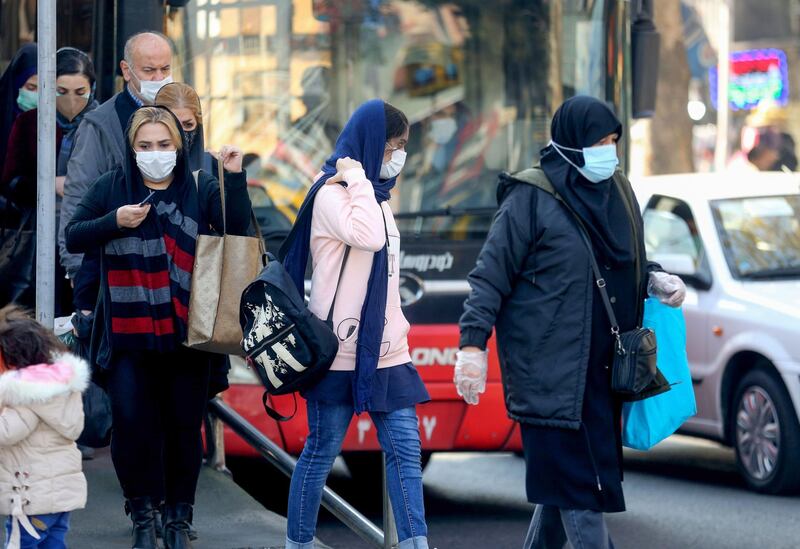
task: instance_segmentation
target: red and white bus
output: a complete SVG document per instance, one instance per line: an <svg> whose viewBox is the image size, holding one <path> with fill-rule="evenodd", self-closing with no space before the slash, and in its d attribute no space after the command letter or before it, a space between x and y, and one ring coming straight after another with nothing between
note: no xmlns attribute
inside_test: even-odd
<svg viewBox="0 0 800 549"><path fill-rule="evenodd" d="M638 46L639 63L655 52L647 3L618 0L506 1L488 4L474 0L453 1L356 0L337 2L299 0L216 3L199 1L189 4L168 28L183 54L184 79L196 86L205 104L207 140L213 145L231 141L260 156L248 166L252 195L260 218L267 227L269 247L276 249L316 172L333 149L334 140L354 107L376 95L403 109L412 124L407 161L391 200L402 233L401 288L404 310L412 326L409 338L412 356L432 399L417 409L424 451L520 451L519 428L506 416L496 351L491 340L488 386L478 406L468 406L457 396L452 380L459 335L458 321L468 289L466 280L489 229L496 206L495 190L498 173L532 166L547 141L551 114L565 98L582 92L606 99L624 119L647 110L654 74L632 83L632 32ZM262 387L241 360L235 359L226 401L268 436L294 455L301 451L307 432L305 407L301 404L293 420L279 424L265 415L261 403ZM354 418L343 446L345 461L372 459L379 448L375 429L367 414ZM228 455L255 455L254 451L230 432L225 441ZM292 395L271 401L285 415L295 408Z"/></svg>
<svg viewBox="0 0 800 549"><path fill-rule="evenodd" d="M410 351L433 400L417 410L425 452L464 450L504 451L521 449L518 428L506 417L496 353L492 345L487 389L478 406L467 406L457 395L452 382L454 359L458 343L458 321L468 289L466 280L489 229L496 206L495 190L498 173L530 167L547 141L551 114L564 99L575 94L589 94L607 100L624 120L651 112L657 62L657 35L652 25L652 0L262 0L170 0L145 4L134 0L60 0L59 45L71 44L92 52L98 68L98 99L105 100L121 85L115 71L126 35L149 28L163 29L176 45L175 79L194 85L202 99L206 142L210 148L235 142L247 152L251 195L270 249L277 250L315 174L332 150L337 135L357 104L379 96L404 111L412 124L406 164L391 202L402 233L401 290L405 313L411 324ZM276 423L262 411L262 388L241 360L234 359L226 400L259 429L291 453L299 454L307 434L304 405L290 422ZM378 446L374 427L366 415L354 418L343 447L346 459L371 458ZM255 455L238 437L228 432L226 447L230 455ZM291 396L273 400L279 411L289 413L295 404Z"/></svg>
<svg viewBox="0 0 800 549"><path fill-rule="evenodd" d="M92 52L98 69L97 99L106 100L122 85L115 69L126 37L140 29L161 29L176 43L174 78L192 84L201 96L207 146L236 143L251 155L247 166L253 203L270 249L278 249L316 172L333 149L334 140L354 108L366 99L381 97L404 111L412 123L407 162L391 201L402 233L401 290L405 313L411 323L411 355L430 392L432 401L418 408L424 452L463 450L520 450L519 429L506 416L495 348L491 348L488 385L478 406L468 406L457 396L451 379L458 342L458 321L467 292L466 276L474 264L493 217L497 174L533 165L547 140L551 114L565 98L582 92L606 99L625 120L631 117L634 104L644 113L651 93L632 93L654 87L654 71L632 70L634 41L640 67L653 69L651 0L510 0L488 3L478 0L169 0L145 6L136 0L61 0L60 41ZM241 360L235 359L226 400L264 433L293 454L300 453L307 432L304 404L292 421L277 424L262 411L260 385ZM367 416L355 417L344 444L345 459L373 459L378 448L375 430ZM225 440L229 455L247 456L255 453L231 432ZM295 404L291 396L273 400L280 412L288 413ZM12 54L18 43L0 47L0 59ZM638 83L630 75L645 74Z"/></svg>

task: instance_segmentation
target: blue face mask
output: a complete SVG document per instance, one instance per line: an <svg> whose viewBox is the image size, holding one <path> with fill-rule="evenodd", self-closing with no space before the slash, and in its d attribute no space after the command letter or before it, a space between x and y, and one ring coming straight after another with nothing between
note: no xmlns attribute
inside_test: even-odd
<svg viewBox="0 0 800 549"><path fill-rule="evenodd" d="M594 183L598 183L612 177L619 163L616 149L616 145L606 145L576 149L562 146L552 141L550 143L558 153L567 162L578 170L586 179ZM580 167L570 160L560 149L582 153L584 158L584 166Z"/></svg>

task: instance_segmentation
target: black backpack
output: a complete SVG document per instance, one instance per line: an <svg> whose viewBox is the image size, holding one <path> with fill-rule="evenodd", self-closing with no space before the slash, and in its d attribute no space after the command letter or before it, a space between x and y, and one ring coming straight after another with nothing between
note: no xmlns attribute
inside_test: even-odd
<svg viewBox="0 0 800 549"><path fill-rule="evenodd" d="M266 413L275 420L286 421L295 415L282 416L268 406L269 395L284 395L308 389L317 384L329 369L338 351L340 341L332 329L332 317L336 299L336 293L326 322L321 320L308 309L304 300L282 263L271 254L267 254L268 261L258 277L243 291L240 306L240 323L243 331L242 348L249 366L253 368L266 390L262 398ZM350 250L348 245L345 252L336 289L337 294Z"/></svg>

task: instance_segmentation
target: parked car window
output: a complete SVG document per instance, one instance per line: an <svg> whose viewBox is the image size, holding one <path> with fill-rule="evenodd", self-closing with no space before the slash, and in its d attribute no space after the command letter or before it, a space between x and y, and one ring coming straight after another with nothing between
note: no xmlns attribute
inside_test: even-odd
<svg viewBox="0 0 800 549"><path fill-rule="evenodd" d="M686 202L675 198L663 196L654 196L650 201L644 213L645 243L648 257L655 257L667 255L677 255L688 256L691 260L695 271L700 269L704 256L704 250L691 209Z"/></svg>
<svg viewBox="0 0 800 549"><path fill-rule="evenodd" d="M800 195L786 195L787 196L752 197L711 201L711 207L729 267L735 277L749 279L800 278Z"/></svg>

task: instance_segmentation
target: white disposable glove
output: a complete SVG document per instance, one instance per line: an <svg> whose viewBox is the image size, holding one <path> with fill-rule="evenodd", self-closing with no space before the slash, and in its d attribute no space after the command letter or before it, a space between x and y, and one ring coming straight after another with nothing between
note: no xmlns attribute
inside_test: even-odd
<svg viewBox="0 0 800 549"><path fill-rule="evenodd" d="M655 297L662 303L674 308L680 307L686 296L686 287L683 281L678 276L663 272L652 272L649 274L648 289L648 293L651 297Z"/></svg>
<svg viewBox="0 0 800 549"><path fill-rule="evenodd" d="M485 391L488 367L488 351L469 351L461 350L457 352L454 376L454 382L456 386L458 394L469 404L478 404L479 399L479 395Z"/></svg>

